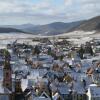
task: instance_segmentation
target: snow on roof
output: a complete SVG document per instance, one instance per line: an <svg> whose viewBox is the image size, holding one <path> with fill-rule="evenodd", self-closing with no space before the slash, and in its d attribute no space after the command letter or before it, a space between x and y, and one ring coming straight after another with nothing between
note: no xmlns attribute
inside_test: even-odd
<svg viewBox="0 0 100 100"><path fill-rule="evenodd" d="M31 69L31 75L28 77L35 77L33 78L40 77L44 76L47 72L47 70L45 69Z"/></svg>
<svg viewBox="0 0 100 100"><path fill-rule="evenodd" d="M23 92L28 86L28 79L22 79L21 81L21 85Z"/></svg>
<svg viewBox="0 0 100 100"><path fill-rule="evenodd" d="M60 94L56 93L52 96L53 100L58 100L59 96L59 95Z"/></svg>
<svg viewBox="0 0 100 100"><path fill-rule="evenodd" d="M37 56L33 56L33 57L29 59L32 59L34 61L41 61L43 63L44 62L45 63L49 63L50 62L51 63L52 62L54 58L48 55L44 54L40 54L38 59L37 60Z"/></svg>
<svg viewBox="0 0 100 100"><path fill-rule="evenodd" d="M44 97L49 98L50 98L47 94L46 92L43 92L40 97L46 96Z"/></svg>
<svg viewBox="0 0 100 100"><path fill-rule="evenodd" d="M90 86L98 86L95 84L90 84Z"/></svg>
<svg viewBox="0 0 100 100"><path fill-rule="evenodd" d="M40 97L36 97L31 100L52 100L50 98Z"/></svg>
<svg viewBox="0 0 100 100"><path fill-rule="evenodd" d="M60 83L57 87L57 89L60 93L61 94L69 94L69 88L66 83Z"/></svg>
<svg viewBox="0 0 100 100"><path fill-rule="evenodd" d="M58 64L60 67L64 65L64 62L59 60L54 60L54 64Z"/></svg>

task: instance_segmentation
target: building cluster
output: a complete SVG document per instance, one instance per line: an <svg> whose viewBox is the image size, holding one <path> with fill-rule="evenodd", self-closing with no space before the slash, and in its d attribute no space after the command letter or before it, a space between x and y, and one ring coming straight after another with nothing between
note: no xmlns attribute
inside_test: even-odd
<svg viewBox="0 0 100 100"><path fill-rule="evenodd" d="M17 41L17 40L12 43L7 45L7 49L0 49L0 100L100 100L100 43L99 39L94 39L81 45L76 45L64 39L52 40L50 40L45 38L43 39L31 41L34 43L29 44L25 43L21 43Z"/></svg>

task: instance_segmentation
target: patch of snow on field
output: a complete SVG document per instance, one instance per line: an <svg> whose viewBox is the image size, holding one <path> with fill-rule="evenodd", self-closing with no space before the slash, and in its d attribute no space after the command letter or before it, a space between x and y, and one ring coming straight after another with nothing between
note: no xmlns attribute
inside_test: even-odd
<svg viewBox="0 0 100 100"><path fill-rule="evenodd" d="M21 38L21 41L26 41L28 44L29 40L26 39L30 38L28 39L35 37L35 36L31 34L17 33L0 33L0 49L6 48L6 45L10 43L12 43L16 40L18 40L18 42ZM30 39L30 41L31 41L31 40Z"/></svg>
<svg viewBox="0 0 100 100"><path fill-rule="evenodd" d="M0 39L13 39L26 38L30 38L34 37L34 35L21 33L1 33L0 35Z"/></svg>
<svg viewBox="0 0 100 100"><path fill-rule="evenodd" d="M80 31L73 31L75 32L71 32L62 34L63 37L64 35L67 36L80 36L91 35L95 33L95 31L88 32Z"/></svg>
<svg viewBox="0 0 100 100"><path fill-rule="evenodd" d="M90 37L83 37L78 39L72 38L68 39L68 40L73 42L74 44L78 44L81 45L79 44L84 44L89 41L93 39Z"/></svg>

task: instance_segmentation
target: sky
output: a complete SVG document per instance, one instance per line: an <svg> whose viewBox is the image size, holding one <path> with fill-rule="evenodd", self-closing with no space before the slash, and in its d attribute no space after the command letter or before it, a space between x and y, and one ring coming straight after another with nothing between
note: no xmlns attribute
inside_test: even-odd
<svg viewBox="0 0 100 100"><path fill-rule="evenodd" d="M100 14L100 0L0 0L0 25L14 25L18 24L18 25L22 24L26 24L29 23L37 25L42 24L46 24L54 22L71 22L76 21L83 20L91 18L95 16L99 16Z"/></svg>

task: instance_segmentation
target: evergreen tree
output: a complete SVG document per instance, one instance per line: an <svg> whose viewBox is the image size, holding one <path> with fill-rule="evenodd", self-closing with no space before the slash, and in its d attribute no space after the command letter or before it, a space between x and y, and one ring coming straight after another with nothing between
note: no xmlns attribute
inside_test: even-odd
<svg viewBox="0 0 100 100"><path fill-rule="evenodd" d="M38 55L37 56L38 59L40 52L40 50L38 46L35 46L34 50L34 54Z"/></svg>
<svg viewBox="0 0 100 100"><path fill-rule="evenodd" d="M81 46L79 50L79 56L82 60L83 59L83 55L85 51L83 47Z"/></svg>

